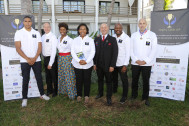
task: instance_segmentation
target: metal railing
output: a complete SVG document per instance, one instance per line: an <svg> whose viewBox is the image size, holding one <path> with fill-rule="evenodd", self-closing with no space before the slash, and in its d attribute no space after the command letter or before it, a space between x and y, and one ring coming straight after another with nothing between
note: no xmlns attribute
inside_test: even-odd
<svg viewBox="0 0 189 126"><path fill-rule="evenodd" d="M86 14L95 14L95 6L85 5L74 6L74 5L69 6L55 5L55 13L58 14L75 14L79 15ZM118 7L113 9L113 14L122 15L137 15L137 7L132 7L130 13L130 8L128 7ZM9 4L9 13L12 14L16 14L21 13L21 5L17 5ZM99 15L109 14L109 7L107 6L99 6ZM43 6L43 13L50 14L52 13L51 6L52 5L45 5L47 6ZM33 5L32 8L32 13L37 14L39 11L39 5ZM3 12L4 12L4 7L3 10L2 8Z"/></svg>

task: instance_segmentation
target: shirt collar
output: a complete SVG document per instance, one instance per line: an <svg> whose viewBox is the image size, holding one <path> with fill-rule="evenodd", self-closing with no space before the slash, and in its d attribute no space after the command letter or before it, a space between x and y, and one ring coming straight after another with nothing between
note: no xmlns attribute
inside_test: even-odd
<svg viewBox="0 0 189 126"><path fill-rule="evenodd" d="M106 38L108 34L104 35L105 36L105 40ZM101 35L102 40L103 39L103 35Z"/></svg>
<svg viewBox="0 0 189 126"><path fill-rule="evenodd" d="M52 33L50 30L50 32L46 34L45 32L45 35L48 36Z"/></svg>
<svg viewBox="0 0 189 126"><path fill-rule="evenodd" d="M28 32L32 32L33 30L32 26L31 28L31 31L27 31L24 26L23 29L23 30Z"/></svg>
<svg viewBox="0 0 189 126"><path fill-rule="evenodd" d="M83 40L87 38L88 36L87 34L83 39L79 36L81 35L78 36Z"/></svg>

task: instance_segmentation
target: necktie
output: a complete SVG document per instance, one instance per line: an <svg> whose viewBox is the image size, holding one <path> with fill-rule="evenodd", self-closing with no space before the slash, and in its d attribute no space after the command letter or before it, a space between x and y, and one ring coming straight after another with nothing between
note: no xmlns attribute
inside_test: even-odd
<svg viewBox="0 0 189 126"><path fill-rule="evenodd" d="M102 41L106 40L105 39L105 36L103 36L103 40Z"/></svg>

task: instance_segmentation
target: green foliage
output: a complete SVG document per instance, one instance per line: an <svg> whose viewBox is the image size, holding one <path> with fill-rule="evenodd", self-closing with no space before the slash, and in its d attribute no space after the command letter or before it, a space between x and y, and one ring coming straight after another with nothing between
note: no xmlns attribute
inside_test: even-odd
<svg viewBox="0 0 189 126"><path fill-rule="evenodd" d="M67 33L68 36L73 39L77 37L77 35L71 33Z"/></svg>
<svg viewBox="0 0 189 126"><path fill-rule="evenodd" d="M173 0L165 0L164 5L164 10L170 10L171 6L171 4L175 1Z"/></svg>
<svg viewBox="0 0 189 126"><path fill-rule="evenodd" d="M94 39L96 36L97 38L98 31L94 32L92 32L91 35L88 36L91 37Z"/></svg>

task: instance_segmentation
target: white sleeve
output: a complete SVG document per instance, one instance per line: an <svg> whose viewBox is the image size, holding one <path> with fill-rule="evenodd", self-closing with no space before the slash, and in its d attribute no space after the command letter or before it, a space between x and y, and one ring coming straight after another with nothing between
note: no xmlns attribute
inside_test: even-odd
<svg viewBox="0 0 189 126"><path fill-rule="evenodd" d="M51 67L54 62L56 55L56 49L58 41L56 37L54 36L52 39L52 50L49 63L49 67L50 65Z"/></svg>
<svg viewBox="0 0 189 126"><path fill-rule="evenodd" d="M130 36L126 37L125 43L126 49L125 51L126 55L124 63L124 65L128 66L127 65L129 64L130 56L130 37L128 37Z"/></svg>
<svg viewBox="0 0 189 126"><path fill-rule="evenodd" d="M131 43L130 41L131 46L131 50L130 53L131 51L131 56L132 62L136 63L135 62L139 59L134 55L134 36L131 36Z"/></svg>
<svg viewBox="0 0 189 126"><path fill-rule="evenodd" d="M37 32L37 42L42 42L41 36L39 32Z"/></svg>
<svg viewBox="0 0 189 126"><path fill-rule="evenodd" d="M93 38L90 42L90 54L86 61L87 64L93 60L95 53L95 48L94 41Z"/></svg>
<svg viewBox="0 0 189 126"><path fill-rule="evenodd" d="M75 38L72 42L71 50L71 54L74 60L78 62L79 64L80 60L77 56L75 50L74 51L75 45L74 44L76 39Z"/></svg>
<svg viewBox="0 0 189 126"><path fill-rule="evenodd" d="M154 58L156 54L157 48L157 37L154 33L152 36L152 40L151 45L152 43L151 51L149 56L144 58L144 60L148 65L151 61L152 63L152 61Z"/></svg>
<svg viewBox="0 0 189 126"><path fill-rule="evenodd" d="M19 41L21 41L21 38L18 30L15 34L14 38L14 42Z"/></svg>

